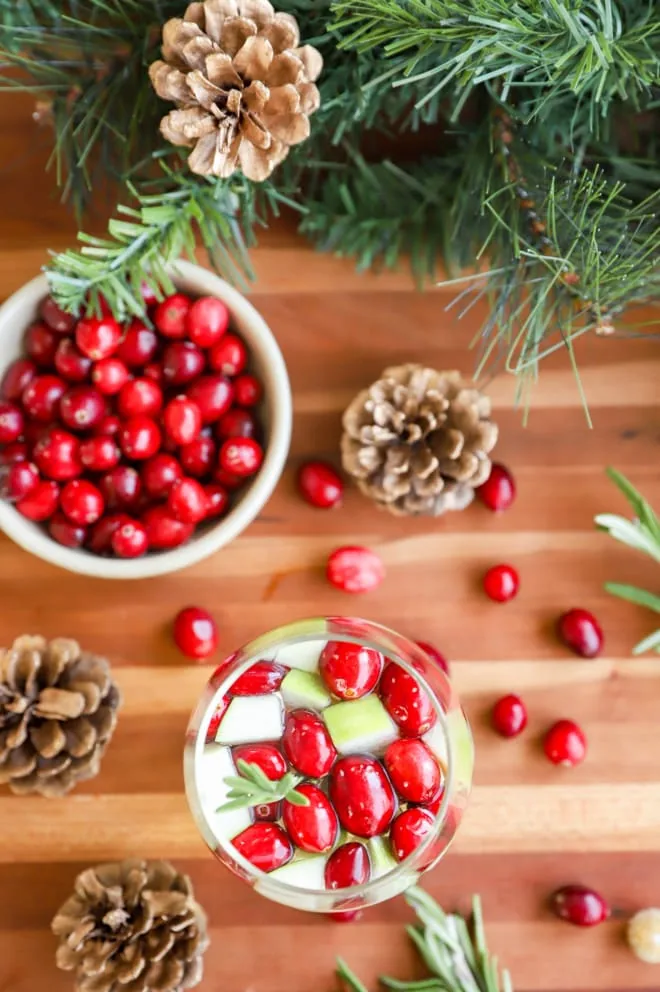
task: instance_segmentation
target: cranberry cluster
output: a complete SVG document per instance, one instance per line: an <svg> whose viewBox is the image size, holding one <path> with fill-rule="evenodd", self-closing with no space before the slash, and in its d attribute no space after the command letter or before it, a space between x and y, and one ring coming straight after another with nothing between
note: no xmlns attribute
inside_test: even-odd
<svg viewBox="0 0 660 992"><path fill-rule="evenodd" d="M159 303L146 287L142 293L153 326L136 319L122 327L108 311L79 320L59 309L51 297L42 300L38 320L27 329L24 342L25 354L9 367L0 386L0 495L28 519L45 524L52 539L70 548L84 547L95 554L131 558L179 546L190 538L198 525L228 512L232 493L259 470L263 459L257 408L263 395L260 381L246 371L249 357L244 341L230 329L230 315L224 303L213 297L192 298L177 292Z"/></svg>

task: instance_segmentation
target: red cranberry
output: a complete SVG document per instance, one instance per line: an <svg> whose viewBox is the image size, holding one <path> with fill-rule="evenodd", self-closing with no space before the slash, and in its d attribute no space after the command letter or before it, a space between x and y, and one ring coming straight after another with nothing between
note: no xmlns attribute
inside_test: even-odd
<svg viewBox="0 0 660 992"><path fill-rule="evenodd" d="M205 491L197 480L184 477L174 484L169 492L167 503L168 510L175 518L187 523L197 524L206 517L207 509L207 503Z"/></svg>
<svg viewBox="0 0 660 992"><path fill-rule="evenodd" d="M135 469L125 465L118 465L107 473L99 482L99 487L108 508L126 510L134 508L138 502L141 492L141 482L139 474Z"/></svg>
<svg viewBox="0 0 660 992"><path fill-rule="evenodd" d="M24 358L20 358L9 365L4 374L0 388L0 395L4 399L15 402L20 400L25 389L34 378L37 373L37 368L35 363L28 359Z"/></svg>
<svg viewBox="0 0 660 992"><path fill-rule="evenodd" d="M568 611L560 616L557 622L557 633L562 642L575 653L583 657L592 658L601 653L603 646L603 632L596 618L587 610L576 608Z"/></svg>
<svg viewBox="0 0 660 992"><path fill-rule="evenodd" d="M27 461L29 454L27 444L23 441L19 441L0 447L0 466L11 465L15 463Z"/></svg>
<svg viewBox="0 0 660 992"><path fill-rule="evenodd" d="M38 422L51 423L56 417L60 401L66 390L66 385L61 378L49 374L37 376L29 382L22 396L22 401L26 414Z"/></svg>
<svg viewBox="0 0 660 992"><path fill-rule="evenodd" d="M254 437L257 431L257 423L253 413L251 411L238 408L232 408L220 417L215 426L215 430L217 438L223 440L232 437Z"/></svg>
<svg viewBox="0 0 660 992"><path fill-rule="evenodd" d="M106 555L111 553L112 549L112 538L116 530L124 524L131 522L131 518L124 513L117 513L104 516L92 527L88 541L89 550L98 555Z"/></svg>
<svg viewBox="0 0 660 992"><path fill-rule="evenodd" d="M149 362L143 369L143 376L153 381L162 386L165 384L162 365L157 362Z"/></svg>
<svg viewBox="0 0 660 992"><path fill-rule="evenodd" d="M517 695L511 694L499 699L494 705L491 715L492 726L500 735L507 738L516 736L524 730L527 724L527 712L523 702Z"/></svg>
<svg viewBox="0 0 660 992"><path fill-rule="evenodd" d="M511 566L507 564L492 566L485 574L483 580L484 591L488 597L497 602L505 602L515 597L519 587L519 579L517 571Z"/></svg>
<svg viewBox="0 0 660 992"><path fill-rule="evenodd" d="M196 403L184 396L177 396L166 406L163 416L163 423L167 437L178 445L184 445L189 444L199 436L202 424L202 418L200 409Z"/></svg>
<svg viewBox="0 0 660 992"><path fill-rule="evenodd" d="M142 416L154 417L160 410L163 403L163 395L160 386L149 378L137 378L127 382L120 391L118 399L118 409L120 416L126 418Z"/></svg>
<svg viewBox="0 0 660 992"><path fill-rule="evenodd" d="M340 846L331 854L326 863L325 870L325 880L326 888L333 890L363 884L370 880L371 870L370 860L365 846L358 842L349 842Z"/></svg>
<svg viewBox="0 0 660 992"><path fill-rule="evenodd" d="M203 486L207 501L207 506L206 519L210 519L223 516L229 505L229 496L226 490L218 484L212 483Z"/></svg>
<svg viewBox="0 0 660 992"><path fill-rule="evenodd" d="M201 297L194 302L188 311L187 324L188 335L191 341L201 348L210 348L220 340L227 330L230 318L229 312L225 304L219 299L212 297Z"/></svg>
<svg viewBox="0 0 660 992"><path fill-rule="evenodd" d="M241 339L234 334L228 333L211 349L209 356L209 364L212 369L227 376L235 376L244 370L247 364L248 356L246 347Z"/></svg>
<svg viewBox="0 0 660 992"><path fill-rule="evenodd" d="M199 407L203 424L213 423L228 410L233 400L233 389L229 380L224 375L206 375L198 378L187 390L187 396Z"/></svg>
<svg viewBox="0 0 660 992"><path fill-rule="evenodd" d="M35 445L33 451L33 458L41 473L49 478L59 481L66 481L81 475L83 467L80 455L80 442L74 435L59 428L52 428L43 435Z"/></svg>
<svg viewBox="0 0 660 992"><path fill-rule="evenodd" d="M477 496L485 506L494 511L501 511L509 508L515 499L516 491L515 483L512 475L504 465L493 462L489 478L479 487L475 491Z"/></svg>
<svg viewBox="0 0 660 992"><path fill-rule="evenodd" d="M374 552L364 547L356 546L345 546L339 548L331 554L327 562L326 573L328 579L331 584L340 590L351 593L361 593L374 590L380 585L385 576L385 568L381 558Z"/></svg>
<svg viewBox="0 0 660 992"><path fill-rule="evenodd" d="M145 281L141 281L139 289L140 295L146 306L151 306L159 302L159 298L154 287Z"/></svg>
<svg viewBox="0 0 660 992"><path fill-rule="evenodd" d="M144 487L149 496L159 499L165 499L174 483L179 481L183 477L182 467L178 460L171 455L160 452L144 463L141 475Z"/></svg>
<svg viewBox="0 0 660 992"><path fill-rule="evenodd" d="M193 381L203 372L206 362L204 354L192 343L188 341L174 341L166 347L163 356L162 367L164 380L169 385L180 385Z"/></svg>
<svg viewBox="0 0 660 992"><path fill-rule="evenodd" d="M70 334L74 329L76 322L76 317L72 314L68 313L60 308L56 303L53 298L49 296L42 301L39 308L39 316L52 330L61 335L66 334Z"/></svg>
<svg viewBox="0 0 660 992"><path fill-rule="evenodd" d="M29 453L33 450L35 445L47 435L52 428L45 423L29 419L26 419L23 440Z"/></svg>
<svg viewBox="0 0 660 992"><path fill-rule="evenodd" d="M60 499L61 507L66 517L74 523L85 526L95 523L102 515L104 508L104 502L103 497L99 489L87 480L74 480L67 483L62 490Z"/></svg>
<svg viewBox="0 0 660 992"><path fill-rule="evenodd" d="M285 727L282 739L282 746L289 761L300 774L313 778L320 778L327 774L337 757L337 753L326 727L320 717L310 710L298 709L289 712L286 717Z"/></svg>
<svg viewBox="0 0 660 992"><path fill-rule="evenodd" d="M218 459L221 468L240 477L245 477L255 474L261 466L263 459L263 451L260 445L253 438L241 437L232 437L223 442L219 452Z"/></svg>
<svg viewBox="0 0 660 992"><path fill-rule="evenodd" d="M396 805L396 797L383 767L375 758L359 755L351 755L339 759L332 768L329 779L329 797L345 830L359 837L373 837L387 830L394 816Z"/></svg>
<svg viewBox="0 0 660 992"><path fill-rule="evenodd" d="M35 323L29 327L25 333L24 344L26 353L33 362L40 367L47 368L53 365L59 341L58 336L43 323Z"/></svg>
<svg viewBox="0 0 660 992"><path fill-rule="evenodd" d="M120 461L120 449L114 440L110 436L99 435L84 440L80 446L80 459L85 468L97 472L103 472L115 467Z"/></svg>
<svg viewBox="0 0 660 992"><path fill-rule="evenodd" d="M403 861L413 853L433 830L434 818L432 814L426 810L421 808L411 807L397 816L392 825L390 839L393 852L398 861Z"/></svg>
<svg viewBox="0 0 660 992"><path fill-rule="evenodd" d="M440 667L443 672L449 675L449 664L443 655L431 644L429 642L417 641L416 644L428 657Z"/></svg>
<svg viewBox="0 0 660 992"><path fill-rule="evenodd" d="M145 416L136 416L124 422L120 434L120 443L125 456L132 460L145 460L154 456L161 446L161 432L155 421Z"/></svg>
<svg viewBox="0 0 660 992"><path fill-rule="evenodd" d="M232 754L235 763L242 761L257 765L270 781L279 781L287 771L287 764L283 756L276 746L269 744L257 743L237 746L233 749Z"/></svg>
<svg viewBox="0 0 660 992"><path fill-rule="evenodd" d="M213 481L222 486L230 492L239 489L244 483L244 479L230 472L225 471L224 469L218 466L213 473Z"/></svg>
<svg viewBox="0 0 660 992"><path fill-rule="evenodd" d="M144 555L149 547L147 531L140 521L130 520L121 524L114 532L111 539L111 546L114 553L121 558L135 558Z"/></svg>
<svg viewBox="0 0 660 992"><path fill-rule="evenodd" d="M60 375L69 382L74 383L85 382L92 365L92 360L81 353L71 338L65 338L60 341L54 359L55 368Z"/></svg>
<svg viewBox="0 0 660 992"><path fill-rule="evenodd" d="M19 439L23 432L24 428L24 416L20 408L14 404L9 402L0 400L0 444L12 443Z"/></svg>
<svg viewBox="0 0 660 992"><path fill-rule="evenodd" d="M339 505L342 500L344 485L337 471L330 464L320 461L313 461L305 464L301 467L298 477L298 485L302 496L310 505L320 508L331 508Z"/></svg>
<svg viewBox="0 0 660 992"><path fill-rule="evenodd" d="M379 690L383 704L392 718L407 737L420 737L436 723L437 715L430 697L424 688L418 683L416 678L407 672L395 662L389 662L384 669Z"/></svg>
<svg viewBox="0 0 660 992"><path fill-rule="evenodd" d="M118 434L121 427L121 423L119 419L116 415L105 415L99 422L94 429L94 434L101 435L114 436Z"/></svg>
<svg viewBox="0 0 660 992"><path fill-rule="evenodd" d="M268 694L279 690L287 671L284 667L272 661L262 660L250 666L231 686L231 695L236 696L247 696Z"/></svg>
<svg viewBox="0 0 660 992"><path fill-rule="evenodd" d="M115 356L131 369L144 366L152 360L158 348L158 338L154 331L146 326L140 321L135 319L130 324Z"/></svg>
<svg viewBox="0 0 660 992"><path fill-rule="evenodd" d="M288 834L294 843L300 850L310 853L321 853L329 851L334 845L339 831L337 815L324 792L316 785L309 783L303 783L296 788L299 793L307 798L309 805L299 806L285 800L283 804L283 822Z"/></svg>
<svg viewBox="0 0 660 992"><path fill-rule="evenodd" d="M261 821L252 824L232 839L232 844L240 854L256 868L264 872L270 872L286 864L293 856L293 846L288 836L277 824Z"/></svg>
<svg viewBox="0 0 660 992"><path fill-rule="evenodd" d="M129 380L130 374L126 365L119 358L114 357L104 359L94 364L91 377L98 391L105 396L116 395Z"/></svg>
<svg viewBox="0 0 660 992"><path fill-rule="evenodd" d="M263 396L263 388L259 380L254 376L248 374L244 374L237 377L233 382L234 388L234 402L243 407L249 407L256 406L261 400Z"/></svg>
<svg viewBox="0 0 660 992"><path fill-rule="evenodd" d="M5 466L0 471L0 497L10 502L16 502L32 494L36 489L40 480L39 473L36 465L26 461L22 461Z"/></svg>
<svg viewBox="0 0 660 992"><path fill-rule="evenodd" d="M179 453L181 464L186 472L193 477L201 478L210 474L215 463L216 453L216 448L212 439L205 437L198 437L197 439L181 447Z"/></svg>
<svg viewBox="0 0 660 992"><path fill-rule="evenodd" d="M404 738L395 741L388 746L384 758L385 767L395 788L402 799L409 802L424 804L433 801L440 791L441 783L440 768L433 754L423 741L415 738Z"/></svg>
<svg viewBox="0 0 660 992"><path fill-rule="evenodd" d="M586 738L580 727L574 722L570 720L560 720L550 727L546 734L544 741L544 751L548 759L554 764L559 764L569 766L574 766L582 762L586 756L587 744Z"/></svg>
<svg viewBox="0 0 660 992"><path fill-rule="evenodd" d="M383 668L384 660L381 653L353 642L328 641L321 654L319 662L319 674L330 691L342 700L357 699L371 692L378 682Z"/></svg>
<svg viewBox="0 0 660 992"><path fill-rule="evenodd" d="M567 885L556 890L550 897L550 905L553 912L560 918L577 926L586 927L594 926L608 919L610 915L610 908L600 894L594 890L581 885Z"/></svg>
<svg viewBox="0 0 660 992"><path fill-rule="evenodd" d="M99 361L115 353L122 339L122 331L120 326L112 316L104 316L100 318L94 317L83 318L76 327L75 340L78 347L82 352L94 361Z"/></svg>
<svg viewBox="0 0 660 992"><path fill-rule="evenodd" d="M175 293L164 300L156 306L153 317L156 327L164 337L178 339L186 337L187 330L186 323L191 304L189 297L182 293Z"/></svg>
<svg viewBox="0 0 660 992"><path fill-rule="evenodd" d="M165 506L156 506L147 510L142 517L142 521L147 531L149 547L156 550L170 550L186 542L192 535L194 531L194 525L175 519Z"/></svg>
<svg viewBox="0 0 660 992"><path fill-rule="evenodd" d="M215 652L218 642L218 630L212 615L206 610L196 607L187 607L179 612L175 618L173 632L175 644L184 656L195 659L205 659Z"/></svg>
<svg viewBox="0 0 660 992"><path fill-rule="evenodd" d="M58 511L53 516L49 522L49 533L52 538L60 544L66 547L73 548L79 548L85 543L87 536L87 531L85 527L74 523L67 518L63 513Z"/></svg>
<svg viewBox="0 0 660 992"><path fill-rule="evenodd" d="M16 504L16 509L25 517L36 522L42 522L50 518L56 510L59 502L60 491L57 482L43 479L31 493Z"/></svg>
<svg viewBox="0 0 660 992"><path fill-rule="evenodd" d="M106 399L93 387L83 385L72 388L62 396L60 407L60 415L64 424L72 430L90 430L96 427L107 413Z"/></svg>

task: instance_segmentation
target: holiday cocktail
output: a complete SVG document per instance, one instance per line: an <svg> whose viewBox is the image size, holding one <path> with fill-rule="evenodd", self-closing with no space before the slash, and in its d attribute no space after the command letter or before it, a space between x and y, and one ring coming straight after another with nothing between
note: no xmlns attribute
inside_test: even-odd
<svg viewBox="0 0 660 992"><path fill-rule="evenodd" d="M193 716L187 738L185 766L187 797L204 838L219 859L270 899L306 910L339 913L376 903L402 892L441 857L455 834L467 801L472 776L473 746L468 725L446 675L421 649L395 632L363 620L344 618L305 620L271 632L243 648L217 670Z"/></svg>

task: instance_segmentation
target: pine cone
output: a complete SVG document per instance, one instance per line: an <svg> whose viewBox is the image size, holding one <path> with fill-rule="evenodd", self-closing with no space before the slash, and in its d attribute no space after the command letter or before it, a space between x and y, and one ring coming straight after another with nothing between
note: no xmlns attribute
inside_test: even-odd
<svg viewBox="0 0 660 992"><path fill-rule="evenodd" d="M162 59L150 65L149 75L158 96L178 106L161 120L160 131L172 144L194 147L187 161L192 173L229 177L239 168L249 180L263 181L286 156L290 146L304 141L310 134L309 115L319 108L320 96L314 82L322 70L322 56L310 45L299 47L298 24L292 15L275 11L268 0L208 0L190 3L182 19L170 19L163 27Z"/></svg>
<svg viewBox="0 0 660 992"><path fill-rule="evenodd" d="M93 777L98 773L101 758L115 728L120 695L111 677L109 664L106 660L81 651L77 641L61 638L48 642L42 637L24 636L17 639L9 650L0 651L0 783L7 783L16 794L40 793L50 797L64 795L79 782Z"/></svg>
<svg viewBox="0 0 660 992"><path fill-rule="evenodd" d="M471 503L475 489L489 477L491 465L488 455L497 441L498 429L490 419L491 405L488 398L462 381L459 372L438 372L414 363L386 369L379 380L357 395L344 413L341 446L343 466L356 480L361 491L382 507L397 515L439 515L448 510L461 510Z"/></svg>
<svg viewBox="0 0 660 992"><path fill-rule="evenodd" d="M62 970L75 971L76 992L176 992L193 987L201 981L203 970L203 954L208 944L205 913L194 899L190 879L165 861L146 862L135 858L121 862L105 864L85 870L76 878L73 895L64 903L53 920L51 928L60 941L55 961Z"/></svg>

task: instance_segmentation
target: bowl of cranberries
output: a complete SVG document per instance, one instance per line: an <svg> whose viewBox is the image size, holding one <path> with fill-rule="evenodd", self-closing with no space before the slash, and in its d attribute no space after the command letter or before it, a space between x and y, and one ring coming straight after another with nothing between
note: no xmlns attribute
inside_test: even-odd
<svg viewBox="0 0 660 992"><path fill-rule="evenodd" d="M0 309L0 528L19 545L45 560L75 572L105 578L143 578L172 572L205 558L235 538L257 516L276 486L287 456L291 430L291 397L287 372L279 347L263 318L244 297L212 272L182 261L171 272L176 292L160 300L144 288L145 318L118 322L109 312L77 318L60 310L48 294L47 278L40 276L21 288Z"/></svg>
<svg viewBox="0 0 660 992"><path fill-rule="evenodd" d="M443 668L417 645L382 626L355 618L332 617L300 621L267 633L235 653L216 669L193 715L186 738L184 764L187 798L200 832L217 859L268 898L292 907L348 918L362 908L389 899L405 890L443 857L460 824L470 793L474 757L471 733L456 694Z"/></svg>

